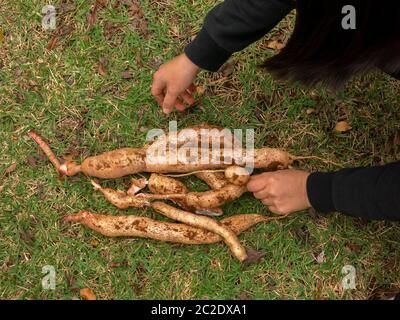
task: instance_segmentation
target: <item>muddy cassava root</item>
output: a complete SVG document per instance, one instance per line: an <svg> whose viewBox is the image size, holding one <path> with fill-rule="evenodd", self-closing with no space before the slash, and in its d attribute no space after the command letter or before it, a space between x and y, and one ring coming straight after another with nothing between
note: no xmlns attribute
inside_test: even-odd
<svg viewBox="0 0 400 320"><path fill-rule="evenodd" d="M117 216L91 213L87 211L82 211L77 214L64 216L64 220L68 222L78 222L103 235L109 237L137 237L148 238L162 241L192 245L205 244L210 244L223 240L220 236L212 232L184 224L159 221L150 218L131 215ZM273 220L281 219L281 217L267 217L257 214L240 214L220 220L221 225L228 228L237 235L258 223Z"/></svg>

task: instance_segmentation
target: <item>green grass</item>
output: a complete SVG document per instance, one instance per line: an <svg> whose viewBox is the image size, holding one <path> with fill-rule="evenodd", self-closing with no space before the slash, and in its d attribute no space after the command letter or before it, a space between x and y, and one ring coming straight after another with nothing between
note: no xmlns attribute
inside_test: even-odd
<svg viewBox="0 0 400 320"><path fill-rule="evenodd" d="M222 73L201 73L199 80L207 89L199 107L165 117L151 96L150 87L155 66L179 53L201 26L202 19L215 0L190 1L141 1L148 24L148 35L131 29L132 19L124 6L113 7L114 1L99 11L94 28L88 33L86 17L90 9L89 1L78 0L76 8L59 17L57 30L64 28L53 51L45 49L54 33L41 30L41 9L44 1L7 1L0 7L0 23L5 35L0 51L0 137L2 152L0 161L0 299L70 299L79 297L79 288L89 287L102 299L350 299L366 299L393 287L400 287L400 227L397 223L363 221L337 214L316 217L305 212L296 214L284 220L257 226L239 236L244 245L267 252L260 264L243 267L232 257L224 244L201 246L182 246L141 239L112 239L104 237L80 225L61 222L63 215L85 209L113 214L123 214L93 191L87 178L81 175L60 183L50 163L38 157L38 149L26 136L27 129L35 128L44 135L59 155L72 154L79 158L124 146L142 146L148 128L167 128L169 120L177 120L180 128L202 122L233 128L255 128L257 146L283 147L296 155L316 155L350 166L385 164L398 159L400 126L400 84L379 72L353 79L342 93L334 95L321 88L312 90L274 81L257 66L275 51L265 49L268 38L287 39L293 27L293 16L286 19L267 37L231 58L236 64L233 73L224 78ZM247 193L243 198L224 207L226 215L269 211ZM357 269L357 290L341 289L342 267L349 264ZM45 264L56 267L57 290L42 290L42 268ZM306 170L333 170L337 168L319 162L307 161L295 165ZM354 129L344 134L336 134L332 129L338 120L347 120ZM100 57L107 59L107 75L101 76L97 71ZM123 188L128 178L103 182L110 186ZM151 215L149 211L130 209L125 214ZM128 68L133 72L133 79L123 79L120 74ZM17 169L9 174L2 174L13 163L17 163ZM326 260L320 264L315 259L324 250ZM192 190L199 186L193 179L186 179ZM36 165L29 164L26 157L36 157ZM317 112L307 115L307 108L314 108Z"/></svg>

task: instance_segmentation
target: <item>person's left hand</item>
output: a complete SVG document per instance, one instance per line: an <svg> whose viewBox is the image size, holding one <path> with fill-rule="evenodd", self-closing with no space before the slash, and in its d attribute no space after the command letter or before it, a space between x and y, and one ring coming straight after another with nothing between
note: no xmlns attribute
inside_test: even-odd
<svg viewBox="0 0 400 320"><path fill-rule="evenodd" d="M303 210L311 207L307 194L306 185L307 179L310 173L308 172L297 170L279 170L281 171L270 172L266 172L258 175L252 176L247 186L248 191L253 192L255 197L260 200L274 213L285 215L294 212Z"/></svg>

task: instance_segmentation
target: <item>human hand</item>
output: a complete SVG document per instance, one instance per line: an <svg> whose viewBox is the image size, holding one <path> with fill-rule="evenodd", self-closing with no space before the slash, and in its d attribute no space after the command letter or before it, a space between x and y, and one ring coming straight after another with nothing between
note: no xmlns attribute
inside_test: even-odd
<svg viewBox="0 0 400 320"><path fill-rule="evenodd" d="M248 191L253 192L255 197L260 200L274 213L285 215L294 212L303 210L311 207L307 194L306 183L310 173L308 172L297 170L280 170L273 172L266 172L258 175L252 176L247 186Z"/></svg>
<svg viewBox="0 0 400 320"><path fill-rule="evenodd" d="M193 94L196 90L193 82L200 70L200 68L191 62L191 61L185 54L181 54L170 61L160 66L156 73L154 74L151 92L158 104L162 107L163 111L167 114L173 111L174 105L178 111L183 111L185 108L184 102L191 106L196 102L194 101Z"/></svg>

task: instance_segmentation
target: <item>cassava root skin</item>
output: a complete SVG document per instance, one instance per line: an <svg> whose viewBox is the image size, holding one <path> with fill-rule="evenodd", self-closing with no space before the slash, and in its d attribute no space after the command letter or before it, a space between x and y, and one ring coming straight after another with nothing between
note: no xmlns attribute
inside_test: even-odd
<svg viewBox="0 0 400 320"><path fill-rule="evenodd" d="M96 181L90 180L95 190L98 190L103 193L104 197L111 203L120 209L125 209L131 207L142 208L150 205L150 203L145 199L129 195L126 192L109 188L102 188Z"/></svg>
<svg viewBox="0 0 400 320"><path fill-rule="evenodd" d="M206 216L201 216L185 211L172 207L165 203L157 201L151 204L151 207L163 215L167 217L184 223L191 226L207 230L212 232L218 235L223 238L224 242L228 245L232 253L239 261L243 262L248 258L247 253L245 248L241 244L235 233L230 229L224 226L218 221Z"/></svg>
<svg viewBox="0 0 400 320"><path fill-rule="evenodd" d="M250 175L248 171L244 168L239 166L230 166L225 170L224 174L226 179L231 183L237 186L242 186L246 185L249 181L250 179Z"/></svg>
<svg viewBox="0 0 400 320"><path fill-rule="evenodd" d="M202 210L209 210L217 213L221 210L217 208L226 203L234 200L238 198L247 191L246 187L229 184L222 188L217 190L212 190L201 192L195 192L172 194L168 193L160 194L152 194L142 193L132 196L127 194L126 192L109 188L102 188L97 182L91 181L94 188L102 192L106 199L120 209L125 209L129 207L136 207L140 208L148 205L150 200L170 200L182 205L184 207L191 211Z"/></svg>
<svg viewBox="0 0 400 320"><path fill-rule="evenodd" d="M228 182L225 178L223 173L221 172L200 172L195 174L196 177L202 180L208 185L209 185L212 190L216 190L220 189L228 184Z"/></svg>
<svg viewBox="0 0 400 320"><path fill-rule="evenodd" d="M254 160L253 164L255 168L263 168L267 170L274 170L282 168L287 168L292 163L295 158L285 151L278 149L270 148L254 149L254 156L250 159L246 159L250 156L245 154L240 158L236 159L232 156L226 155L222 149L219 154L219 162L214 161L210 152L208 162L204 164L200 161L193 161L192 157L190 153L182 156L177 163L153 163L148 157L147 151L149 146L142 148L124 148L111 151L95 156L88 157L79 165L72 161L61 164L49 147L37 133L32 130L27 134L35 141L48 157L58 171L62 174L70 176L82 172L88 176L107 179L118 178L128 175L143 172L166 173L174 172L181 173L211 169L209 170L222 169L234 165L243 166L247 160Z"/></svg>
<svg viewBox="0 0 400 320"><path fill-rule="evenodd" d="M161 241L191 245L210 244L222 241L220 236L212 232L183 224L159 221L145 217L140 217L132 215L118 216L91 213L87 211L82 211L77 214L64 216L64 221L71 222L78 222L103 235L109 237L134 237L149 238ZM220 221L221 225L231 230L234 234L238 235L256 224L274 219L258 214L241 214L226 218Z"/></svg>
<svg viewBox="0 0 400 320"><path fill-rule="evenodd" d="M162 195L173 194L186 194L189 192L186 186L180 181L176 179L157 174L154 173L150 175L148 186L149 190L153 193ZM194 212L196 210L194 207L190 206L186 203L185 199L170 199L184 209L188 211Z"/></svg>
<svg viewBox="0 0 400 320"><path fill-rule="evenodd" d="M61 164L60 162L51 149L41 136L36 132L32 129L28 131L28 136L36 142L37 144L45 154L49 160L53 165L56 169L58 171L60 170Z"/></svg>

